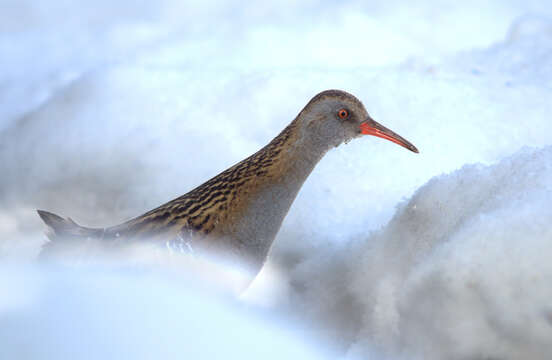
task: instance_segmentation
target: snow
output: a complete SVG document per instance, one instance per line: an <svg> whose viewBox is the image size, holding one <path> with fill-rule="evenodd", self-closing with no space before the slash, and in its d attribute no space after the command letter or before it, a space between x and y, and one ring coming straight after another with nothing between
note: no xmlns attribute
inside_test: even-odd
<svg viewBox="0 0 552 360"><path fill-rule="evenodd" d="M336 303L354 302L353 313L340 315L352 319L360 312L364 316L351 322L331 322L347 331L360 328L350 352L363 354L374 345L390 352L419 354L425 359L462 358L546 358L551 349L550 308L548 300L552 290L548 284L552 276L552 267L549 261L551 231L549 225L552 195L552 146L539 150L525 149L493 166L467 165L450 174L436 177L423 186L407 201L400 204L390 222L367 239L357 239L347 253L340 253L340 259L328 261L327 257L335 255L322 252L300 266L294 279L305 286L303 302L312 304L314 299L333 288L332 303L323 302L310 310L312 319L326 318ZM317 274L326 280L320 284L312 284L310 280Z"/></svg>
<svg viewBox="0 0 552 360"><path fill-rule="evenodd" d="M283 356L287 358L318 359L322 356L309 348L296 337L299 330L285 329L269 316L251 316L244 307L229 299L223 301L186 287L188 283L164 274L99 267L77 270L60 267L29 267L24 269L3 266L0 280L4 288L8 285L13 292L0 305L3 322L0 331L2 337L1 358L57 359L95 359L99 358L112 359L130 358L135 359L149 359L161 357L168 359L179 359L184 355L198 359L210 359L241 356L251 358L279 359Z"/></svg>
<svg viewBox="0 0 552 360"><path fill-rule="evenodd" d="M0 278L0 314L10 320L0 326L2 357L53 358L121 357L126 350L134 357L217 357L319 357L314 348L333 358L465 359L494 358L546 359L552 343L550 285L552 185L552 6L545 1L426 2L345 2L339 6L323 1L264 3L244 7L242 3L206 1L200 5L170 0L155 2L2 1L0 5L0 172ZM361 99L373 118L417 145L419 156L381 139L362 138L329 152L308 179L282 226L266 268L239 301L195 286L194 276L207 270L162 257L132 254L121 267L90 264L60 269L32 263L45 236L34 208L48 209L90 226L116 224L185 192L260 148L288 124L313 95L327 88L345 89ZM239 328L247 344L225 338ZM157 335L167 342L152 341Z"/></svg>

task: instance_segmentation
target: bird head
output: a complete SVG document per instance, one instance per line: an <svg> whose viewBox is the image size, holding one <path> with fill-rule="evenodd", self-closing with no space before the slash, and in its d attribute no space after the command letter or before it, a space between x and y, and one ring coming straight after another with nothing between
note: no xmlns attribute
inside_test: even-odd
<svg viewBox="0 0 552 360"><path fill-rule="evenodd" d="M365 135L371 135L391 141L413 152L418 153L417 148L407 140L372 119L361 102L354 96L346 92L338 90L326 90L313 97L298 116L304 137L308 138L311 142L319 143L321 147L325 146L329 149L355 138Z"/></svg>

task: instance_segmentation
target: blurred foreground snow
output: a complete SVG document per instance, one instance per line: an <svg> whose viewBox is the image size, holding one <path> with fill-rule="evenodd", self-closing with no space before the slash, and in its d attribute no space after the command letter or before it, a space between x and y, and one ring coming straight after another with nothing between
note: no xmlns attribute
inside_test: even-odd
<svg viewBox="0 0 552 360"><path fill-rule="evenodd" d="M128 268L124 269L102 266L71 268L47 266L18 267L2 266L0 270L0 285L5 292L0 301L0 316L2 320L0 327L0 359L183 359L207 359L238 358L245 359L320 359L321 355L307 349L303 339L289 326L284 329L283 322L267 315L253 314L232 299L220 299L189 287L190 282L159 272Z"/></svg>
<svg viewBox="0 0 552 360"><path fill-rule="evenodd" d="M172 357L309 358L314 348L342 358L471 359L546 359L552 348L551 282L552 146L552 8L547 2L529 1L466 2L461 6L439 1L410 5L349 2L336 9L326 2L241 7L231 2L198 6L166 0L157 5L102 2L72 4L64 1L37 3L3 0L1 4L0 81L0 257L11 264L0 265L0 358L133 358ZM67 268L44 265L16 265L13 260L33 260L45 236L35 208L49 209L89 226L115 224L181 194L258 149L284 128L314 94L327 88L341 88L359 96L375 119L412 141L422 152L417 156L376 138L356 140L329 153L307 181L284 223L266 269L239 302L191 285L194 272L186 264L178 271L168 259L132 256L124 267L88 264Z"/></svg>

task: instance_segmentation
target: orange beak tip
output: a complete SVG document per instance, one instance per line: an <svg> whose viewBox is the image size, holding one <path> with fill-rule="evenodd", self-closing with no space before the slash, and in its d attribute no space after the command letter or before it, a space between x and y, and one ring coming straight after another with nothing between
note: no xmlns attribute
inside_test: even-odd
<svg viewBox="0 0 552 360"><path fill-rule="evenodd" d="M395 143L415 153L419 153L419 150L412 144L408 141L392 131L380 124L371 119L369 119L360 123L360 130L361 134L374 136L382 138Z"/></svg>

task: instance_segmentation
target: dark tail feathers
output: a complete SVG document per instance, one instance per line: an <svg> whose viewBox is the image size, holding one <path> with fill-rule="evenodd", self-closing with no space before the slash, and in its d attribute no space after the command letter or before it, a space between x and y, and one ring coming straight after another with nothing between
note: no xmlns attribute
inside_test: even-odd
<svg viewBox="0 0 552 360"><path fill-rule="evenodd" d="M42 210L37 210L38 214L44 222L49 228L46 234L52 242L61 238L71 238L94 237L102 236L104 229L87 228L79 225L69 218L65 219L53 213Z"/></svg>

